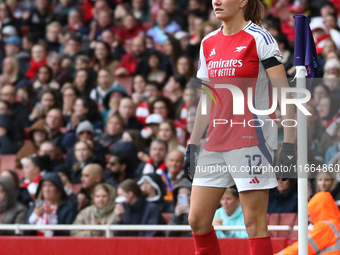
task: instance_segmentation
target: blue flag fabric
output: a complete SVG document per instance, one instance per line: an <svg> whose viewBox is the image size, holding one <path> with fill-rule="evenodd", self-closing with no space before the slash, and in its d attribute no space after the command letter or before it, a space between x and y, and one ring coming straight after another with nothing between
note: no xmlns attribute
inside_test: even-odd
<svg viewBox="0 0 340 255"><path fill-rule="evenodd" d="M297 66L307 66L307 89L310 90L314 76L318 66L317 61L317 56L315 44L312 33L309 26L309 20L307 16L302 14L294 15L295 23L295 42L294 65Z"/></svg>

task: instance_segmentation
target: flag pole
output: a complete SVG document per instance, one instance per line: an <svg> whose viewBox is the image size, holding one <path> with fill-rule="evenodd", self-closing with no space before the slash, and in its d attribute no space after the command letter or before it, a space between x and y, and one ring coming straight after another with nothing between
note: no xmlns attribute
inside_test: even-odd
<svg viewBox="0 0 340 255"><path fill-rule="evenodd" d="M307 117L300 109L297 109L297 157L298 191L298 224L299 228L298 233L298 245L299 249L298 254L300 255L304 255L308 254L308 209L307 205L308 201L308 182L307 173L304 166L308 164L307 160ZM306 89L306 75L307 71L305 66L297 66L296 69L297 70L296 87ZM302 93L298 93L297 98L303 98ZM304 102L304 108L306 105Z"/></svg>
<svg viewBox="0 0 340 255"><path fill-rule="evenodd" d="M308 152L307 143L308 143L307 136L307 116L297 107L297 162L298 192L298 224L299 228L298 233L298 255L304 255L308 254L308 171L307 150ZM294 16L295 22L295 41L294 64L296 67L296 87L300 89L310 89L311 85L311 79L308 80L308 87L307 84L307 71L306 66L308 66L309 76L313 77L315 69L317 65L316 60L316 54L315 45L312 34L310 30L308 16L300 14ZM297 93L297 98L303 98L303 93ZM305 108L307 104L303 104Z"/></svg>

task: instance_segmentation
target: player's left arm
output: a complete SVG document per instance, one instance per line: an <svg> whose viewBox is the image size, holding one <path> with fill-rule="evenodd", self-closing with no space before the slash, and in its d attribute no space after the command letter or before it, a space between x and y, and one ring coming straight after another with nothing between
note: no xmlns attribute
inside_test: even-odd
<svg viewBox="0 0 340 255"><path fill-rule="evenodd" d="M284 67L281 63L277 65L273 66L266 69L268 75L270 79L272 86L277 88L277 93L278 91L277 97L281 108L281 88L288 87L289 87ZM286 126L284 128L284 138L283 142L288 143L294 144L294 136L295 130L294 125L294 121L288 121L289 120L294 120L295 118L294 110L294 105L292 104L287 104L286 107L286 115L282 115L282 119L287 121L285 121ZM290 93L287 93L286 97L287 99L291 99L291 97Z"/></svg>

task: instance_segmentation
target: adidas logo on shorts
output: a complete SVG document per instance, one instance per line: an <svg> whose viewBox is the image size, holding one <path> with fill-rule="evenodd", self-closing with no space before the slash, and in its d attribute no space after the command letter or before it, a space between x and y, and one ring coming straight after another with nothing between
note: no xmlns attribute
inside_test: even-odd
<svg viewBox="0 0 340 255"><path fill-rule="evenodd" d="M255 184L260 183L260 182L257 177L255 177L248 183Z"/></svg>

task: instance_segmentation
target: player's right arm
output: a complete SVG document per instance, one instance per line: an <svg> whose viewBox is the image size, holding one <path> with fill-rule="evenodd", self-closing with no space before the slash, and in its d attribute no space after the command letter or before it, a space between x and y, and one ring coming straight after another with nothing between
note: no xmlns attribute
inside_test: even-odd
<svg viewBox="0 0 340 255"><path fill-rule="evenodd" d="M195 117L193 129L190 138L190 144L193 144L198 145L208 125L209 121L210 110L212 101L211 97L203 90L201 90L201 95L197 109L197 111ZM204 84L210 85L210 81L203 47L203 41L201 42L200 51L200 55L198 69L197 74L197 78L201 79ZM206 110L206 114L202 116L202 95L203 95L206 94L206 103L207 101ZM209 91L211 93L210 89L206 86L202 86L202 88Z"/></svg>

